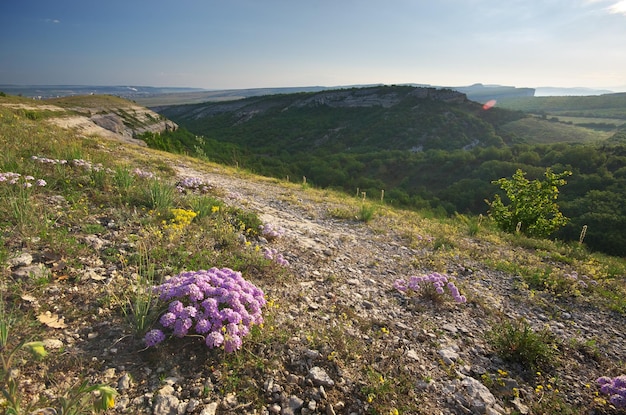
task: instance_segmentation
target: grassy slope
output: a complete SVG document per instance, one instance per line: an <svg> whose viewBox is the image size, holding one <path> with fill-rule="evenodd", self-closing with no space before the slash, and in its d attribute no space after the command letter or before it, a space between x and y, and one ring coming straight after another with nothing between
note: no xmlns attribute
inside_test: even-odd
<svg viewBox="0 0 626 415"><path fill-rule="evenodd" d="M566 143L590 143L604 140L612 136L614 132L602 132L577 126L552 122L533 117L531 117L507 123L500 128L508 134L514 134L520 137L524 137L527 144L550 144L563 142Z"/></svg>
<svg viewBox="0 0 626 415"><path fill-rule="evenodd" d="M12 347L28 336L38 339L54 335L54 330L38 323L34 316L40 312L64 310L68 323L92 328L105 323L112 333L121 360L152 368L191 349L182 340L170 348L171 354L139 353L141 332L125 315L137 283L131 275L147 277L217 264L244 270L254 281L272 291L289 284L293 277L246 250L238 241L238 230L224 225L231 216L215 216L207 222L194 222L184 236L158 237L163 222L172 217L159 217L154 191L146 193L146 189L165 189L150 181L124 181L125 173L137 167L157 173L167 185L174 173L170 165L186 163L200 170L217 170L230 174L243 174L217 165L105 140L81 138L37 120L24 117L17 110L0 107L0 142L4 150L0 158L0 172L13 171L47 179L49 185L27 194L3 189L1 233L0 264L22 250L48 253L65 263L37 279L15 280L7 267L2 267L0 282L7 310L14 318L8 346ZM476 218L459 217L449 221L433 220L384 206L369 227L382 234L392 229L421 250L420 260L425 268L444 268L460 257L478 259L487 267L527 277L545 297L571 295L568 282L544 275L546 261L554 266L572 268L602 281L601 289L584 299L604 311L610 307L626 312L624 276L626 264L623 260L587 253L583 247L502 235ZM416 379L382 378L370 365L379 357L370 355L369 344L343 344L342 327L329 327L325 322L308 332L285 332L285 327L273 323L277 310L269 309L265 330L254 332L250 342L256 349L252 352L230 356L215 353L207 355L205 365L221 375L216 380L224 395L234 391L256 408L265 406L265 397L251 386L261 367L280 372L281 351L290 336L298 335L311 340L311 348L329 343L334 353L327 358L358 365L353 381L364 386L353 392L366 401L369 392L379 395L373 405L374 411L388 412L393 405L418 411L405 388ZM78 379L95 378L104 369L97 360L71 353L54 353L36 367L27 359L19 362L21 373L32 381L24 393L33 393L38 382L55 384L48 389L54 396L74 377ZM306 207L328 204L334 206L328 213L341 220L353 217L362 205L359 201L328 191L306 189L272 180L279 195L284 188ZM33 155L62 159L78 158L101 164L118 172L112 176L95 172L36 164L29 159ZM81 270L97 259L105 260L105 266L116 266L121 272L111 285L81 281ZM85 235L110 233L100 221L104 218L114 220L116 245L104 250L100 258L93 258L94 251L85 240ZM420 234L433 234L436 243L426 249L416 237ZM169 205L192 209L191 199L174 197ZM542 405L564 405L555 395L545 395ZM247 181L267 183L267 179L244 174ZM217 192L212 203L216 206L224 195ZM64 208L57 204L59 194L67 202ZM52 305L50 296L59 292L63 293ZM25 298L34 298L38 308L27 304ZM490 305L476 303L487 314ZM265 361L254 354L267 353ZM287 310L290 303L281 303Z"/></svg>
<svg viewBox="0 0 626 415"><path fill-rule="evenodd" d="M497 104L504 108L524 111L530 113L543 113L555 115L566 115L584 117L611 118L626 119L626 93L619 93L615 94L608 94L597 96L579 96L557 97L528 97L503 100Z"/></svg>

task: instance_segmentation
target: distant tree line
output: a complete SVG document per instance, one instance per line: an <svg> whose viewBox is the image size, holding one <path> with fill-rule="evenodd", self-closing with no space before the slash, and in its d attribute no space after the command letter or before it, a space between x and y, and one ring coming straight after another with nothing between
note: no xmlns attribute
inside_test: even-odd
<svg viewBox="0 0 626 415"><path fill-rule="evenodd" d="M449 215L455 213L486 214L489 207L485 201L496 194L505 195L492 181L511 176L519 169L527 173L529 179L541 179L547 167L558 174L567 171L573 172L559 197L559 205L564 216L570 218L569 223L552 236L567 240L578 240L582 226L587 225L586 243L590 248L610 254L622 256L626 254L626 172L626 132L620 131L612 139L601 144L570 144L562 143L546 145L514 144L510 146L492 146L450 151L435 149L424 151L376 150L356 152L344 151L333 152L327 148L318 151L296 152L279 151L274 154L259 154L240 146L198 136L180 127L176 132L157 134L146 134L143 138L150 146L164 150L201 156L215 162L240 166L256 173L285 179L300 180L305 175L308 182L323 188L330 188L354 193L357 188L372 195L385 191L385 201L397 206L430 210L441 215ZM198 142L202 143L202 155L198 148Z"/></svg>

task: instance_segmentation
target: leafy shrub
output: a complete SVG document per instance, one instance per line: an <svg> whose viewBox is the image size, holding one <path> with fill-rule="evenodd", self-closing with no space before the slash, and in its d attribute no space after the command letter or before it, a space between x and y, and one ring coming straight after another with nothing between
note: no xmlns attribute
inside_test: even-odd
<svg viewBox="0 0 626 415"><path fill-rule="evenodd" d="M357 216L358 220L359 220L366 223L372 220L374 215L376 211L376 207L374 205L370 205L363 203L365 204L362 204Z"/></svg>
<svg viewBox="0 0 626 415"><path fill-rule="evenodd" d="M549 167L544 173L545 179L541 181L537 180L529 181L522 170L518 169L511 179L502 178L491 183L499 185L505 192L510 204L505 206L499 194L495 194L493 202L486 201L490 207L490 214L501 229L511 233L517 231L533 237L545 237L566 224L568 219L563 216L555 202L559 192L558 187L567 183L563 178L572 174L569 170L559 174L553 173Z"/></svg>
<svg viewBox="0 0 626 415"><path fill-rule="evenodd" d="M233 225L239 228L247 234L251 236L259 236L259 230L264 226L257 214L253 212L249 212L234 208L234 212Z"/></svg>
<svg viewBox="0 0 626 415"><path fill-rule="evenodd" d="M146 186L141 188L143 193L142 194L143 203L150 208L161 210L169 209L174 203L175 196L174 187L169 184L160 181L156 179L150 179Z"/></svg>
<svg viewBox="0 0 626 415"><path fill-rule="evenodd" d="M538 332L534 331L528 322L523 318L513 322L506 322L503 324L496 324L492 330L486 335L489 342L498 354L505 360L521 364L529 367L535 369L550 363L554 353L553 340L551 335L548 331L544 330Z"/></svg>

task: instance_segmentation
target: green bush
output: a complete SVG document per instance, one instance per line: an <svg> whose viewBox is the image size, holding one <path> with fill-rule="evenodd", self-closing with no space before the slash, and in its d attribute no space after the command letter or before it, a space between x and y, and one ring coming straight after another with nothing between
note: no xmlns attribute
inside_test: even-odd
<svg viewBox="0 0 626 415"><path fill-rule="evenodd" d="M511 179L504 178L491 182L499 185L505 192L510 203L506 206L498 193L494 197L493 202L486 201L490 207L490 214L500 228L507 232L519 232L532 237L545 237L566 224L568 220L560 211L555 201L559 193L558 187L566 184L564 177L571 175L571 171L556 174L549 168L544 172L545 180L536 180L530 181L525 177L526 173L519 168Z"/></svg>
<svg viewBox="0 0 626 415"><path fill-rule="evenodd" d="M533 330L529 323L525 319L520 319L515 321L502 324L496 324L492 330L487 334L487 339L498 355L507 361L521 364L534 370L548 366L554 363L553 358L555 354L554 341L549 331L543 330L537 332Z"/></svg>

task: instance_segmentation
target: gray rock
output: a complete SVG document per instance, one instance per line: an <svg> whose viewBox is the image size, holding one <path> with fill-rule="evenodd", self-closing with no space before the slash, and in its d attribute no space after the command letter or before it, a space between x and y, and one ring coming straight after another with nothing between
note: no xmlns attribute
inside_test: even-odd
<svg viewBox="0 0 626 415"><path fill-rule="evenodd" d="M449 323L447 323L442 326L442 328L445 330L453 334L456 334L458 331L457 327L453 324Z"/></svg>
<svg viewBox="0 0 626 415"><path fill-rule="evenodd" d="M104 246L108 244L109 242L104 240L100 238L95 235L86 235L84 238L85 242L89 245L96 250L101 250Z"/></svg>
<svg viewBox="0 0 626 415"><path fill-rule="evenodd" d="M374 308L375 307L374 303L373 303L369 301L365 300L362 302L362 306L366 309L370 310Z"/></svg>
<svg viewBox="0 0 626 415"><path fill-rule="evenodd" d="M442 358L444 362L448 365L452 364L459 359L459 355L455 349L459 349L453 346L450 346L439 350L438 353Z"/></svg>
<svg viewBox="0 0 626 415"><path fill-rule="evenodd" d="M56 339L44 339L43 342L44 347L48 350L58 350L62 348L64 343L60 340Z"/></svg>
<svg viewBox="0 0 626 415"><path fill-rule="evenodd" d="M118 390L122 391L123 390L129 389L131 384L131 378L129 374L125 373L118 381Z"/></svg>
<svg viewBox="0 0 626 415"><path fill-rule="evenodd" d="M315 366L310 369L307 377L312 381L314 385L318 386L323 385L321 386L329 387L334 386L335 382L332 380L325 370L319 367Z"/></svg>
<svg viewBox="0 0 626 415"><path fill-rule="evenodd" d="M179 411L179 406L180 402L178 398L170 394L159 394L154 397L153 408L153 415L178 415Z"/></svg>
<svg viewBox="0 0 626 415"><path fill-rule="evenodd" d="M233 393L229 393L223 400L223 405L228 408L233 408L237 406L238 404L237 396Z"/></svg>
<svg viewBox="0 0 626 415"><path fill-rule="evenodd" d="M280 414L282 409L280 405L276 403L269 405L268 409L269 413L274 414Z"/></svg>
<svg viewBox="0 0 626 415"><path fill-rule="evenodd" d="M286 403L282 407L281 415L295 415L297 411L301 409L304 403L304 401L297 396L292 395L288 399Z"/></svg>
<svg viewBox="0 0 626 415"><path fill-rule="evenodd" d="M7 263L11 268L28 266L32 264L33 260L32 254L24 252L13 258L8 258Z"/></svg>
<svg viewBox="0 0 626 415"><path fill-rule="evenodd" d="M308 350L305 350L304 354L307 359L311 361L318 359L321 357L321 353L319 351L310 349L306 349Z"/></svg>
<svg viewBox="0 0 626 415"><path fill-rule="evenodd" d="M106 277L97 273L94 269L86 269L83 273L83 278L84 280L88 280L101 281L106 279Z"/></svg>
<svg viewBox="0 0 626 415"><path fill-rule="evenodd" d="M519 413L523 415L526 415L530 413L530 410L528 406L522 403L519 397L515 397L511 402Z"/></svg>
<svg viewBox="0 0 626 415"><path fill-rule="evenodd" d="M199 406L200 402L199 400L195 399L190 399L186 406L185 411L189 413L194 412L197 407Z"/></svg>
<svg viewBox="0 0 626 415"><path fill-rule="evenodd" d="M174 393L174 389L172 386L172 385L167 384L160 389L159 388L158 394L161 395L173 395Z"/></svg>
<svg viewBox="0 0 626 415"><path fill-rule="evenodd" d="M471 377L464 377L460 384L464 387L465 392L469 397L468 402L473 411L480 413L486 413L494 415L504 414L503 409L497 403L496 399L486 386L479 381Z"/></svg>
<svg viewBox="0 0 626 415"><path fill-rule="evenodd" d="M119 396L115 399L115 410L119 412L125 412L130 402L130 400L128 396L123 395Z"/></svg>
<svg viewBox="0 0 626 415"><path fill-rule="evenodd" d="M47 276L48 272L43 264L31 264L33 265L24 266L16 268L12 273L13 277L21 279L28 279L30 278L35 279L39 279Z"/></svg>
<svg viewBox="0 0 626 415"><path fill-rule="evenodd" d="M200 415L215 415L217 411L218 406L219 406L217 402L212 402L208 404L207 404L204 409L200 412Z"/></svg>

